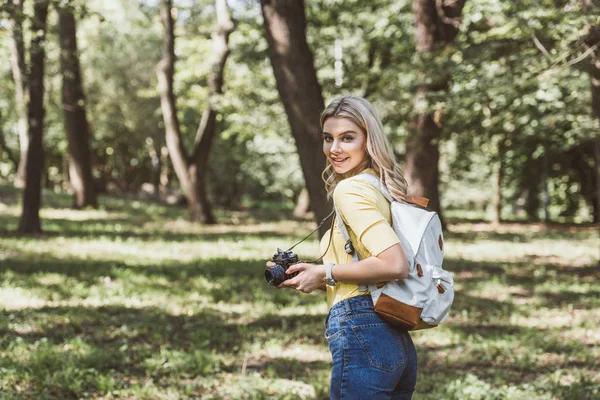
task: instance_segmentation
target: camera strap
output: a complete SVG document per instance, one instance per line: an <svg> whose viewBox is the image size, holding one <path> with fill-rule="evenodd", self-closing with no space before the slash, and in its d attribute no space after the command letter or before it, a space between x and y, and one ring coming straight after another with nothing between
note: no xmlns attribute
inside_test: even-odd
<svg viewBox="0 0 600 400"><path fill-rule="evenodd" d="M330 231L330 235L327 248L323 254L318 258L314 260L310 261L305 261L301 260L298 262L316 263L322 260L322 259L328 251L331 245L332 241L333 233L333 229L336 219L333 217ZM320 229L321 226L330 218L335 214L335 208L331 213L322 220L318 227L314 230L307 236L297 243L295 244L286 251L292 250L295 247L311 236Z"/></svg>
<svg viewBox="0 0 600 400"><path fill-rule="evenodd" d="M329 215L324 218L315 230L314 230L308 235L300 241L292 246L286 251L289 251L307 239L320 229L323 224L330 218L334 215L335 211L336 210L332 210L332 211ZM331 239L331 235L330 234L330 239ZM332 220L335 221L335 219ZM332 226L333 228L333 223ZM318 260L321 258L317 259ZM331 244L331 240L330 241Z"/></svg>

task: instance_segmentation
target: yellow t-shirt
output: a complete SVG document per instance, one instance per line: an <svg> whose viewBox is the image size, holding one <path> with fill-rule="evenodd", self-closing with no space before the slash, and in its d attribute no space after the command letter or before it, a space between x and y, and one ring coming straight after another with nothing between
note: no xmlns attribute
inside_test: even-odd
<svg viewBox="0 0 600 400"><path fill-rule="evenodd" d="M375 256L399 242L398 238L391 225L390 203L377 189L364 181L351 177L341 181L334 190L333 199L337 209L346 225L353 245L362 259ZM345 241L336 223L333 228L333 237L331 245L323 259L324 264L333 263L340 265L352 263L352 256L346 253L344 249ZM327 286L327 300L329 309L338 302L365 293L359 292L357 284L339 282L333 287ZM330 239L331 229L329 229L320 241L320 253L324 252L328 245ZM363 171L376 175L374 169L367 169Z"/></svg>

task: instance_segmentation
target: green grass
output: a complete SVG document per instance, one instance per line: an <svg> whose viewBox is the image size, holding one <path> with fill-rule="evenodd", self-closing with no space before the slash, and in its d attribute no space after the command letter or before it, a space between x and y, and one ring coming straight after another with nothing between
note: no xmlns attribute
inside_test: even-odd
<svg viewBox="0 0 600 400"><path fill-rule="evenodd" d="M322 333L326 307L323 292L307 295L267 287L263 277L264 262L279 247L289 246L312 230L313 223L289 220L283 211L220 212L219 225L204 227L186 223L187 210L133 199L102 197L100 210L69 211L70 198L64 194L44 193L43 236L22 238L14 233L19 217L19 191L0 185L0 399L188 399L328 399L330 356ZM457 287L456 300L446 326L412 334L419 352L419 380L415 399L588 399L600 398L600 307L600 243L597 227L524 224L492 225L464 222L451 223L446 238L446 268L454 273ZM304 258L317 258L317 239L300 244L297 252Z"/></svg>

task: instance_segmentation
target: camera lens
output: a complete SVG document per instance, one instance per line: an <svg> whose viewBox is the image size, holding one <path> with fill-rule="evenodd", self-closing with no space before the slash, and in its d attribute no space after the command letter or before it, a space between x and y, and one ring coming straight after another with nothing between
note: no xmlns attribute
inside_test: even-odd
<svg viewBox="0 0 600 400"><path fill-rule="evenodd" d="M272 267L265 270L265 278L269 285L276 286L280 285L285 279L285 271L282 266L276 265Z"/></svg>

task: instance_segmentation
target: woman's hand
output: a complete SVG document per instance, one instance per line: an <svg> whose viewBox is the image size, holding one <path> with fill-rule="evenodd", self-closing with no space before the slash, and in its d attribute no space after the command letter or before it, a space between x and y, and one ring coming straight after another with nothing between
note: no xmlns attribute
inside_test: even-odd
<svg viewBox="0 0 600 400"><path fill-rule="evenodd" d="M285 274L292 274L296 272L299 272L297 276L287 280L277 287L279 288L290 287L305 293L309 293L323 286L326 272L325 269L325 265L302 263L298 263L289 267Z"/></svg>

